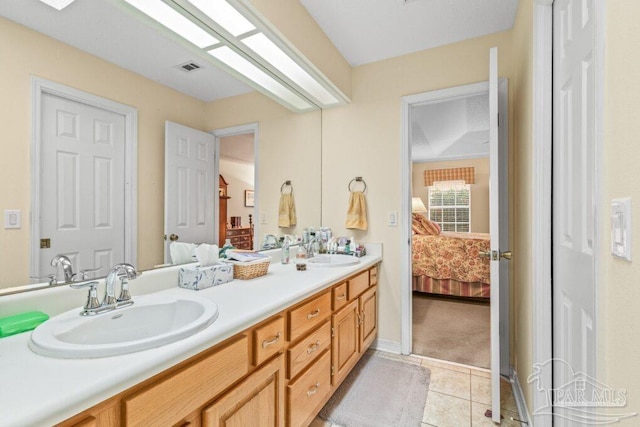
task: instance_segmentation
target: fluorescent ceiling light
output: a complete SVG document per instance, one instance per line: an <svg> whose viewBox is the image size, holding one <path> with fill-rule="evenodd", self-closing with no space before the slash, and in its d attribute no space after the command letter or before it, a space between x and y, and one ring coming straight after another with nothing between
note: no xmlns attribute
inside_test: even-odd
<svg viewBox="0 0 640 427"><path fill-rule="evenodd" d="M75 0L39 0L42 2L60 11L66 7Z"/></svg>
<svg viewBox="0 0 640 427"><path fill-rule="evenodd" d="M150 17L200 48L211 46L219 43L219 40L160 0L124 0L128 3Z"/></svg>
<svg viewBox="0 0 640 427"><path fill-rule="evenodd" d="M279 47L262 33L258 33L242 40L242 42L272 65L275 69L279 71L298 85L307 92L324 106L340 103L339 100L299 65Z"/></svg>
<svg viewBox="0 0 640 427"><path fill-rule="evenodd" d="M248 32L255 30L256 27L232 6L224 0L187 0L215 22L221 26L235 37Z"/></svg>
<svg viewBox="0 0 640 427"><path fill-rule="evenodd" d="M207 52L212 56L244 76L266 90L270 92L299 110L306 110L314 108L314 106L290 90L227 46L222 46Z"/></svg>

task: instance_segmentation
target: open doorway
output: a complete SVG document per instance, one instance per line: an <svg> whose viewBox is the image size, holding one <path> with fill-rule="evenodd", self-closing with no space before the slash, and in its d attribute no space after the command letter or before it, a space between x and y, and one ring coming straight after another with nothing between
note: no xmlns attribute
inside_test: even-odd
<svg viewBox="0 0 640 427"><path fill-rule="evenodd" d="M412 214L411 261L412 352L422 356L489 369L491 364L490 329L490 275L489 260L477 255L489 251L489 100L488 89L475 93L414 105L410 109L411 178Z"/></svg>
<svg viewBox="0 0 640 427"><path fill-rule="evenodd" d="M257 180L258 172L257 152L258 142L258 124L250 124L215 131L219 176L218 225L218 238L220 246L224 245L225 241L229 240L231 245L239 249L257 249L257 243L255 237L258 233L256 219L256 214L258 210L258 184Z"/></svg>

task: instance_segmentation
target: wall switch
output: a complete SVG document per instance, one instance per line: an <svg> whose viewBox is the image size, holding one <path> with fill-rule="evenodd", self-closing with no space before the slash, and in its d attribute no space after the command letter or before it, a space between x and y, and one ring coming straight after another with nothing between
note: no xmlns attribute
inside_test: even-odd
<svg viewBox="0 0 640 427"><path fill-rule="evenodd" d="M4 215L5 229L21 229L21 210L5 210Z"/></svg>
<svg viewBox="0 0 640 427"><path fill-rule="evenodd" d="M260 216L260 223L263 224L267 224L267 217L266 213L261 213Z"/></svg>
<svg viewBox="0 0 640 427"><path fill-rule="evenodd" d="M397 211L393 211L388 213L388 226L394 227L397 226Z"/></svg>
<svg viewBox="0 0 640 427"><path fill-rule="evenodd" d="M613 199L611 202L611 255L631 261L631 198L625 198L621 199Z"/></svg>

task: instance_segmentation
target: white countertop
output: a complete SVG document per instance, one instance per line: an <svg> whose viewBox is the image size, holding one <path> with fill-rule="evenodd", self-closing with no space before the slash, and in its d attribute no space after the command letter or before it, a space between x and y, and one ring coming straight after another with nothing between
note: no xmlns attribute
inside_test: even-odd
<svg viewBox="0 0 640 427"><path fill-rule="evenodd" d="M139 383L269 317L358 271L368 268L381 260L381 245L367 245L368 255L361 258L360 264L344 267L320 268L307 267L307 271L297 271L293 263L285 265L273 260L266 276L247 281L237 280L198 292L177 287L178 266L149 271L129 283L133 297L159 289L159 293L170 295L194 294L213 300L219 306L219 318L206 329L180 341L152 349L119 356L91 359L60 359L41 356L34 353L28 347L30 332L0 339L0 426L17 426L48 425L60 422ZM47 290L0 297L0 313L5 316L28 310L41 310L52 316L75 307L79 310L86 296L86 291L72 290L66 286Z"/></svg>

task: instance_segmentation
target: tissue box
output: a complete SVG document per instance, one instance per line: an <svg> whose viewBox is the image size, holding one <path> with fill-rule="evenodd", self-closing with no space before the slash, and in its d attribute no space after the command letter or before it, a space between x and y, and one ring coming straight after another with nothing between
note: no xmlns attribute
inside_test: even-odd
<svg viewBox="0 0 640 427"><path fill-rule="evenodd" d="M204 289L229 282L233 279L233 266L230 264L221 262L217 264L205 267L195 266L197 267L181 268L179 271L179 287L195 290L199 290Z"/></svg>

